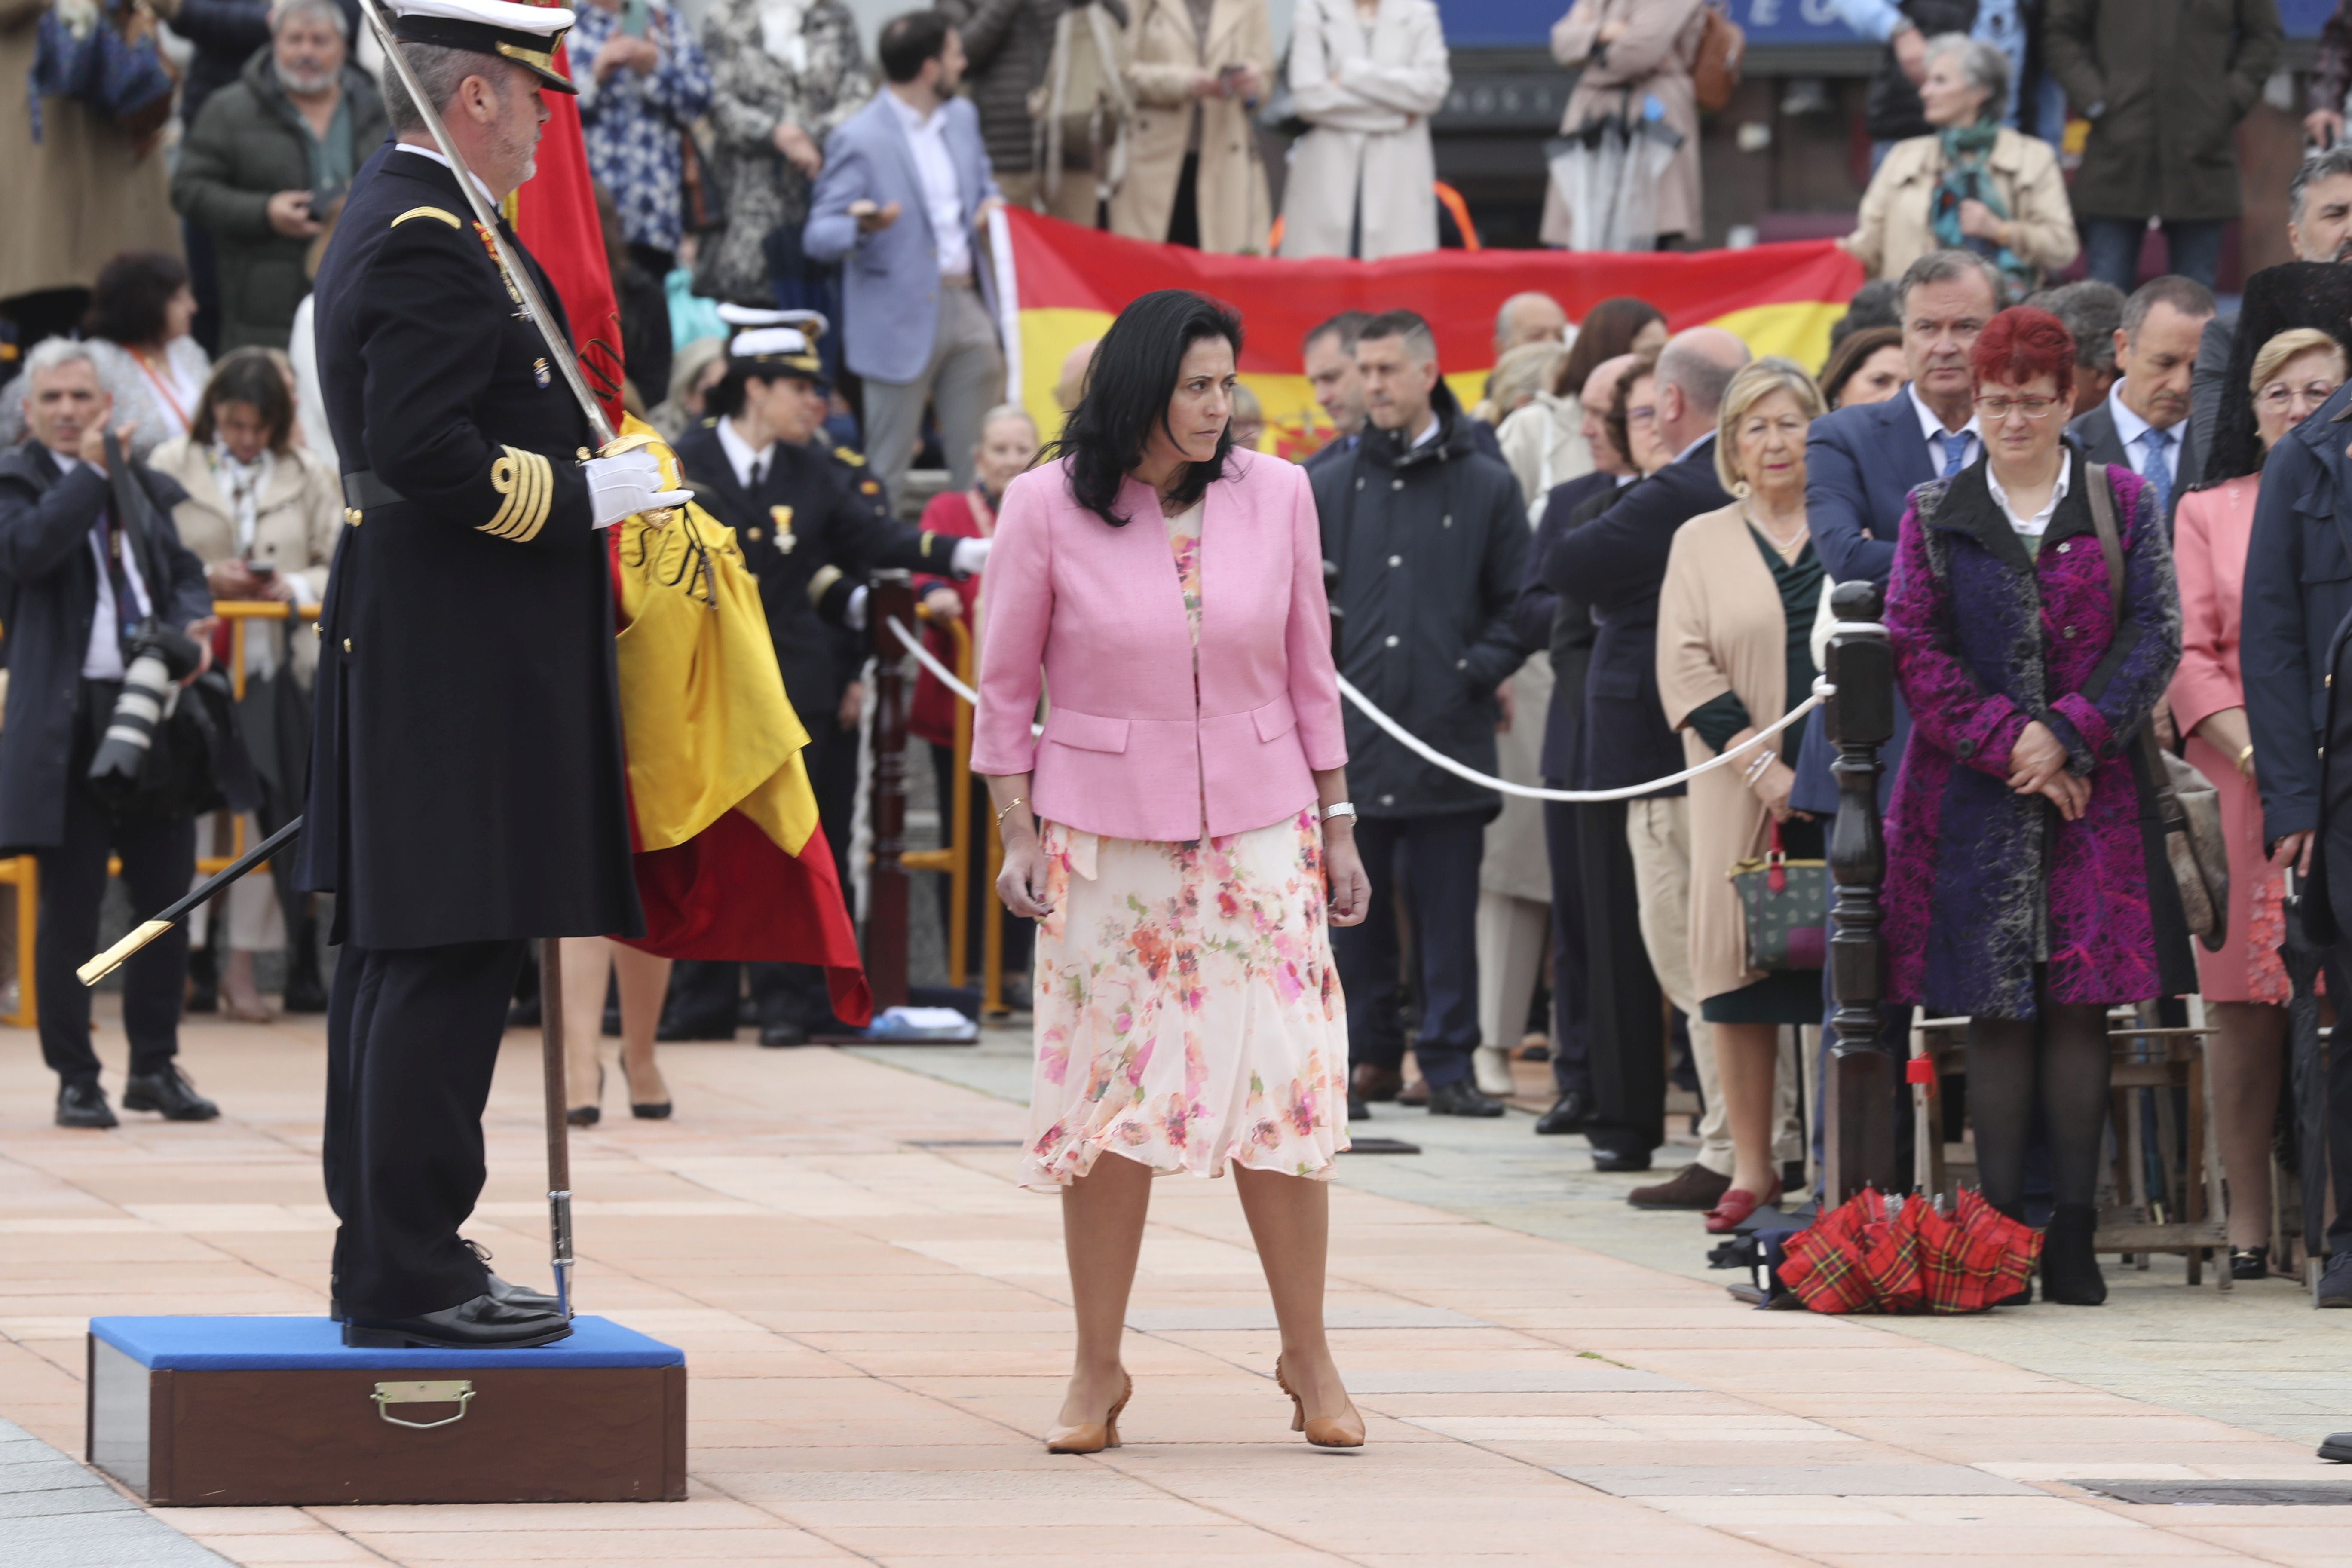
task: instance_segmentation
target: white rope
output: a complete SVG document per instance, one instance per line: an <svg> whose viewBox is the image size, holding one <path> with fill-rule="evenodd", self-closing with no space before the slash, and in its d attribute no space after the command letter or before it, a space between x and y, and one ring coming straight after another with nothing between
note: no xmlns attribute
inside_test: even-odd
<svg viewBox="0 0 2352 1568"><path fill-rule="evenodd" d="M1434 750L1370 702L1343 676L1337 678L1341 694L1391 737L1430 763L1479 785L1517 797L1568 803L1601 803L1639 798L1726 765L1794 724L1836 692L1825 679L1817 679L1809 698L1748 740L1699 764L1666 777L1622 788L1589 791L1557 790L1522 784L1484 774ZM977 705L977 693L953 676L897 617L889 620L891 631L924 668L962 700ZM1838 623L1832 630L1837 633L1884 632L1876 623Z"/></svg>

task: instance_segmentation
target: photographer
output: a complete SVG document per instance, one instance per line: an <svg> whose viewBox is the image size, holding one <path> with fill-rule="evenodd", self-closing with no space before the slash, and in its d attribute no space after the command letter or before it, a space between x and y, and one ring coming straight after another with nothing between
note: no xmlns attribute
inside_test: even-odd
<svg viewBox="0 0 2352 1568"><path fill-rule="evenodd" d="M210 602L202 562L181 544L170 516L185 494L176 483L136 464L128 477L146 500L147 552L131 547L108 470L105 439L112 410L87 347L58 338L37 345L26 361L28 441L0 456L0 563L11 676L5 722L0 724L0 852L37 856L40 901L36 967L43 1056L61 1079L56 1121L64 1127L113 1127L90 1040L90 999L74 970L96 950L110 853L120 853L134 918L145 919L185 891L193 873L194 825L191 814L136 814L111 804L88 782L91 762L115 717L128 668L140 660L126 637L146 622L185 630L197 647L182 648L189 678L209 666ZM217 1108L193 1091L173 1063L187 940L184 926L150 943L125 965L124 1025L131 1053L122 1105L190 1121L217 1116Z"/></svg>

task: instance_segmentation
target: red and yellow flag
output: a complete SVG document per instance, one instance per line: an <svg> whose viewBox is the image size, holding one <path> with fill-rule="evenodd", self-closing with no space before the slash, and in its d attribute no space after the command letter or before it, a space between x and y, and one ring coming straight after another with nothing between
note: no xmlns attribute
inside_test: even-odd
<svg viewBox="0 0 2352 1568"><path fill-rule="evenodd" d="M1143 292L1168 288L1195 289L1240 310L1247 330L1239 369L1265 412L1269 450L1286 432L1310 437L1321 417L1299 366L1299 345L1311 327L1341 310L1410 308L1430 321L1448 381L1465 406L1476 403L1491 363L1495 315L1504 299L1526 289L1549 293L1576 320L1604 297L1631 294L1657 305L1674 330L1712 322L1739 334L1757 354L1782 354L1811 368L1827 356L1829 330L1864 278L1860 264L1830 241L1806 241L1696 253L1600 254L1539 250L1434 251L1374 262L1216 255L1124 238L1014 210L1007 213L1012 283L1001 306L1017 396L1048 431L1059 426L1051 389L1068 350L1102 333L1121 306Z"/></svg>
<svg viewBox="0 0 2352 1568"><path fill-rule="evenodd" d="M541 89L550 117L541 132L533 176L513 194L509 216L518 237L546 274L562 300L569 328L592 387L602 393L605 383L596 372L608 374L614 392L600 398L616 428L624 414L617 391L623 370L616 300L585 151L576 97ZM561 46L554 56L556 68L570 76L566 52ZM530 4L553 4L553 0L524 0Z"/></svg>

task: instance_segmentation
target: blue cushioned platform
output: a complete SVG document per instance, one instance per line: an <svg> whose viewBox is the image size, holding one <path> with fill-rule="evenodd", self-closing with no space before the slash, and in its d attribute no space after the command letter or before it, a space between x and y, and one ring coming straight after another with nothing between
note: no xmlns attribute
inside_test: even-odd
<svg viewBox="0 0 2352 1568"><path fill-rule="evenodd" d="M194 1371L357 1369L425 1367L451 1369L526 1367L560 1368L654 1367L684 1364L684 1352L598 1316L577 1317L569 1338L540 1348L475 1351L345 1348L340 1326L326 1317L115 1317L91 1318L89 1331L142 1364L156 1370Z"/></svg>

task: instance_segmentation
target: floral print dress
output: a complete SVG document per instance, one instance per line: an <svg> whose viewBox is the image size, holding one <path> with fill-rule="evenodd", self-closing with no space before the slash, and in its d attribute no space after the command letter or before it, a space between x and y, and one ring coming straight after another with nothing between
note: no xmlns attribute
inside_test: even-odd
<svg viewBox="0 0 2352 1568"><path fill-rule="evenodd" d="M1128 841L1042 823L1053 913L1039 922L1034 964L1036 1048L1029 1142L1020 1168L1022 1185L1044 1189L1067 1185L1108 1150L1163 1173L1221 1176L1228 1164L1328 1180L1335 1153L1348 1147L1346 1011L1330 948L1321 837L1312 806L1290 819L1238 834L1179 842ZM1165 521L1196 647L1201 626L1200 508Z"/></svg>

